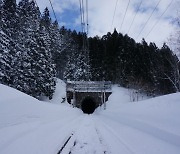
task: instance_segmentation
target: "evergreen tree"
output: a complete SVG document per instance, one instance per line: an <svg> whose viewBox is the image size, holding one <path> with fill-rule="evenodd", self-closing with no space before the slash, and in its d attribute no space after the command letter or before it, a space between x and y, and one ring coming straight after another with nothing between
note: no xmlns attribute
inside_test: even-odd
<svg viewBox="0 0 180 154"><path fill-rule="evenodd" d="M33 58L33 60L37 62L34 69L35 73L34 73L36 78L37 76L37 90L39 93L39 95L40 97L45 96L49 97L51 99L55 89L55 75L56 77L55 67L53 64L51 54L48 49L45 42L46 42L45 37L44 39L44 34L41 34L40 37L36 37L37 45L35 48L36 53L34 53Z"/></svg>
<svg viewBox="0 0 180 154"><path fill-rule="evenodd" d="M89 79L94 80L108 80L126 87L131 87L152 94L162 94L180 91L180 65L177 56L172 53L168 46L164 44L160 50L154 43L147 44L147 42L143 39L141 43L137 43L127 35L123 35L115 30L112 34L109 32L101 38L100 37L88 38L89 43L86 42L87 39L85 34L74 31L68 30L64 27L59 28L57 21L52 22L48 9L46 7L41 17L39 9L35 4L34 1L26 0L21 0L17 7L16 0L0 0L0 82L18 89L30 95L40 99L45 96L51 98L53 94L55 86L55 76L60 78L80 81ZM89 51L85 47L89 46Z"/></svg>
<svg viewBox="0 0 180 154"><path fill-rule="evenodd" d="M55 89L55 77L56 75L55 66L53 63L52 59L51 42L51 20L48 9L49 8L45 8L42 18L40 22L40 27L38 35L36 39L37 41L37 45L36 49L38 57L37 58L38 65L40 66L41 70L39 68L38 73L39 77L38 78L39 87L38 87L40 92L41 92L40 96L44 96L43 95L47 96L51 99Z"/></svg>
<svg viewBox="0 0 180 154"><path fill-rule="evenodd" d="M16 4L16 0L5 0L3 1L2 12L3 12L2 15L2 20L3 24L2 28L5 33L9 35L7 36L9 36L14 39L15 38L16 38L17 22L17 18L16 9L17 5Z"/></svg>
<svg viewBox="0 0 180 154"><path fill-rule="evenodd" d="M87 63L86 56L83 52L83 50L78 50L76 46L75 48L76 45L73 45L75 46L71 49L70 53L68 53L67 57L67 61L64 74L64 79L69 79L75 81L83 81L87 80L88 76L87 78L88 73L87 70L88 65Z"/></svg>
<svg viewBox="0 0 180 154"><path fill-rule="evenodd" d="M62 52L66 52L65 57L67 62L65 64L65 68L63 76L63 78L67 80L68 79L80 81L86 81L91 79L90 67L89 62L89 58L87 54L87 49L82 46L84 46L83 41L84 37L86 37L85 35L80 33L78 34L75 32L66 31L65 29L62 29L67 39L64 41L62 42L65 42L63 49L64 51Z"/></svg>
<svg viewBox="0 0 180 154"><path fill-rule="evenodd" d="M89 47L90 53L89 51L90 61L91 68L90 66L92 76L92 80L99 81L105 80L105 72L104 68L105 70L104 59L105 59L104 50L103 44L99 37L93 37L95 38L90 38L89 41Z"/></svg>
<svg viewBox="0 0 180 154"><path fill-rule="evenodd" d="M178 65L179 61L176 55L173 54L173 53L166 44L164 44L160 51L160 55L162 60L161 71L161 76L159 81L160 83L160 87L161 91L165 94L173 92L178 92L180 87L179 83L180 79L179 72L179 67Z"/></svg>
<svg viewBox="0 0 180 154"><path fill-rule="evenodd" d="M57 33L59 38L61 39L57 41L58 46L58 50L56 52L52 51L53 55L53 59L56 65L57 77L63 79L64 79L65 70L66 72L67 70L66 66L67 68L68 58L69 60L68 56L71 55L71 54L75 47L76 49L75 44L73 38L71 34L72 34L70 30L69 32L64 26L62 26L59 31L59 33Z"/></svg>
<svg viewBox="0 0 180 154"><path fill-rule="evenodd" d="M43 15L42 13L41 24L41 28L40 26L41 30L44 29L48 32L50 32L51 24L51 19L48 8L46 7L44 10Z"/></svg>
<svg viewBox="0 0 180 154"><path fill-rule="evenodd" d="M3 5L2 0L0 0L0 28L3 28L1 27L2 25L2 17L3 11L2 11L3 9Z"/></svg>
<svg viewBox="0 0 180 154"><path fill-rule="evenodd" d="M51 26L50 37L51 40L50 45L50 51L52 55L53 63L57 65L54 66L56 67L57 77L62 78L63 78L63 69L64 71L63 67L65 67L65 64L64 64L66 59L64 58L62 58L64 53L64 51L62 54L63 44L64 44L63 41L64 41L63 38L64 36L61 34L59 26L57 21L53 22Z"/></svg>
<svg viewBox="0 0 180 154"><path fill-rule="evenodd" d="M11 52L11 47L12 43L10 39L2 30L1 28L0 33L0 83L5 84L11 86L13 85L13 78L14 74L13 76L14 71L12 63L13 58L13 54Z"/></svg>
<svg viewBox="0 0 180 154"><path fill-rule="evenodd" d="M112 33L108 33L101 38L102 39L97 39L97 37L91 38L89 39L90 45L90 54L91 70L93 73L93 79L97 79L98 73L102 71L103 76L105 80L109 80L115 83L117 83L123 86L126 86L138 89L152 95L168 93L174 92L179 90L179 61L175 54L174 56L171 51L166 45L161 49L157 48L154 42L149 44L143 39L141 43L136 43L133 39L126 35L118 34L116 30ZM100 53L102 53L101 56L96 56ZM101 62L100 66L97 62ZM165 86L166 84L167 81L167 86Z"/></svg>
<svg viewBox="0 0 180 154"><path fill-rule="evenodd" d="M0 82L7 85L12 86L14 85L15 70L14 68L15 62L17 59L17 54L16 56L17 50L16 45L13 40L14 37L15 39L16 33L16 21L17 17L16 12L16 1L12 0L9 1L5 0L4 0L0 7L1 7L0 22L0 45L0 67L1 65L0 71L1 75L0 76Z"/></svg>

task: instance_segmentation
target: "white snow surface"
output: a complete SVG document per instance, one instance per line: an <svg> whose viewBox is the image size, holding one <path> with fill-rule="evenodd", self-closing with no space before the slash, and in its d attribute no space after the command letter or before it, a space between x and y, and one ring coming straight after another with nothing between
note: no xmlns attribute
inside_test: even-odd
<svg viewBox="0 0 180 154"><path fill-rule="evenodd" d="M0 84L0 154L70 154L68 153L75 154L180 154L180 93L177 93L136 102L130 102L129 90L115 86L113 92L107 103L107 109L105 110L101 107L96 109L94 113L90 115L85 114L79 109L73 108L67 103L61 103L62 99L65 95L65 84L60 80L58 79L57 90L52 101L48 102L39 101L25 94L7 86Z"/></svg>

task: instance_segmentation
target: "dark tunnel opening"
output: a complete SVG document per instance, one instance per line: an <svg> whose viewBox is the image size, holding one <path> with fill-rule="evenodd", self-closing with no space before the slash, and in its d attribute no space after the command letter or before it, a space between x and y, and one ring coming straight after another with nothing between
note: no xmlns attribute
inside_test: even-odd
<svg viewBox="0 0 180 154"><path fill-rule="evenodd" d="M86 97L82 102L81 104L81 108L83 112L87 114L91 114L95 111L96 107L96 104L94 100L90 97Z"/></svg>

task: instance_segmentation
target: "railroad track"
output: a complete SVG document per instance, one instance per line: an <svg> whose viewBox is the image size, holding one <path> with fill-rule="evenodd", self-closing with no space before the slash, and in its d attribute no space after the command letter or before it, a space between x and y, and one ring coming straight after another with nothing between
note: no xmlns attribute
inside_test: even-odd
<svg viewBox="0 0 180 154"><path fill-rule="evenodd" d="M96 127L96 131L99 141L103 148L103 153L105 154L109 154L111 152L108 152L106 145L103 141L102 136L100 136L100 133L98 129Z"/></svg>
<svg viewBox="0 0 180 154"><path fill-rule="evenodd" d="M72 133L68 138L60 149L57 154L61 154L63 150L66 146L71 138L74 134ZM75 141L74 144L73 146L75 146ZM70 151L70 153L71 153L71 152Z"/></svg>
<svg viewBox="0 0 180 154"><path fill-rule="evenodd" d="M81 124L77 130L72 133L67 137L57 153L58 154L72 154L81 153L90 154L94 153L103 154L110 154L109 150L107 149L107 145L105 144L103 139L101 135L100 136L100 132L97 128L91 118L87 123L86 118Z"/></svg>

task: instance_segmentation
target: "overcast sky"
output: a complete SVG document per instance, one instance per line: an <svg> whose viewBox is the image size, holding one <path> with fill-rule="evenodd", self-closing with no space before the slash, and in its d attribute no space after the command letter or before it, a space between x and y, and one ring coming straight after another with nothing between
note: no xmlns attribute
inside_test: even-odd
<svg viewBox="0 0 180 154"><path fill-rule="evenodd" d="M162 46L162 43L167 41L168 37L174 32L176 28L175 19L178 15L178 10L180 7L180 0L120 0L88 0L89 26L89 36L94 36L96 35L101 36L107 34L108 30L112 32L115 27L118 32L125 34L127 33L130 37L134 38L138 43L142 40L143 36L147 42L155 42L158 46ZM79 31L81 29L80 18L79 0L51 0L53 4L59 24L61 25L65 25L65 27L78 30ZM49 0L36 0L42 12L46 5L52 13L50 5ZM114 10L116 5L116 11ZM138 11L139 5L140 7ZM83 1L86 2L86 0Z"/></svg>

